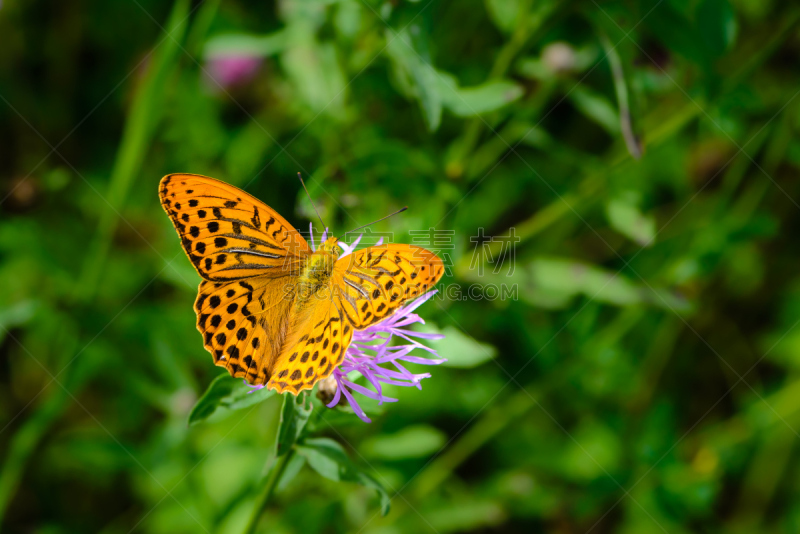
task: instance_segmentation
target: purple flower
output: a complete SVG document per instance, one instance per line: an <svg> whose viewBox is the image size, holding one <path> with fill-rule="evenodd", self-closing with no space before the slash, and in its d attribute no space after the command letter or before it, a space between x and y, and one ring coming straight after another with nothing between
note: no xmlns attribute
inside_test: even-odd
<svg viewBox="0 0 800 534"><path fill-rule="evenodd" d="M366 422L371 422L353 396L353 391L379 402L396 402L397 399L385 396L382 390L382 384L421 388L420 380L430 377L429 373L414 374L404 367L403 363L434 365L442 363L446 359L436 358L437 352L423 344L422 340L436 340L445 337L440 334L421 333L409 329L410 324L419 323L424 324L424 320L413 311L436 294L435 290L429 292L396 311L393 315L363 330L354 332L351 344L347 350L342 364L334 370L332 376L336 383L336 391L332 400L326 405L332 408L338 404L343 394L359 418ZM353 372L358 372L374 390L351 381L348 375ZM420 354L411 355L415 348L428 353L427 357ZM392 345L394 336L401 340L401 344Z"/></svg>
<svg viewBox="0 0 800 534"><path fill-rule="evenodd" d="M223 88L239 85L251 80L256 74L262 62L262 57L243 55L214 55L207 58L207 72L213 83Z"/></svg>
<svg viewBox="0 0 800 534"><path fill-rule="evenodd" d="M420 380L430 377L429 373L411 373L403 364L439 365L447 360L438 357L436 352L422 342L442 339L444 335L417 332L408 328L415 323L424 324L424 320L414 311L438 292L434 289L402 307L389 317L360 331L355 331L343 361L324 382L327 389L335 388L332 400L326 405L330 408L336 407L343 395L358 417L365 422L371 422L352 393L358 393L379 403L398 401L383 394L382 384L421 388ZM338 243L344 251L340 258L351 254L361 239L361 234L352 244ZM351 373L359 373L373 389L356 383L350 377ZM313 226L310 224L311 247L314 251ZM396 337L401 342L396 345L391 344ZM322 237L323 243L327 235L327 228ZM252 386L254 391L265 386ZM382 237L375 246L382 244Z"/></svg>

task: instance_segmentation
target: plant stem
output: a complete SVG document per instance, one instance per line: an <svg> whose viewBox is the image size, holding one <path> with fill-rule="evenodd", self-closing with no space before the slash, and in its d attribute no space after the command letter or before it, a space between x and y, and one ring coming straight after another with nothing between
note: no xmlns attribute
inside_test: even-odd
<svg viewBox="0 0 800 534"><path fill-rule="evenodd" d="M535 405L533 396L524 391L518 391L507 403L486 412L477 423L470 428L440 456L436 458L414 482L410 493L417 499L422 499L446 481L457 467L511 423L524 414Z"/></svg>
<svg viewBox="0 0 800 534"><path fill-rule="evenodd" d="M254 534L262 513L272 495L279 480L289 462L295 454L295 449L291 448L286 454L277 458L268 475L262 491L257 498L251 517L246 528L243 532L245 534Z"/></svg>
<svg viewBox="0 0 800 534"><path fill-rule="evenodd" d="M510 38L501 49L496 57L488 78L491 79L501 79L507 72L513 60L533 33L543 22L542 17L534 22L530 14L533 2L526 0L520 3L517 16L517 23Z"/></svg>
<svg viewBox="0 0 800 534"><path fill-rule="evenodd" d="M168 35L152 53L152 61L129 110L122 137L111 173L102 211L95 236L89 250L79 283L75 286L77 299L90 302L100 286L103 268L111 247L111 242L121 217L120 213L143 163L153 135L164 112L164 100L168 79L178 64L178 57L188 24L190 1L186 0L175 0L166 29ZM152 178L147 184L155 189L155 182Z"/></svg>
<svg viewBox="0 0 800 534"><path fill-rule="evenodd" d="M628 151L634 159L640 159L642 155L642 149L639 142L633 131L631 114L627 87L620 57L615 48L605 34L601 32L600 40L606 53L606 57L610 66L619 108L620 128Z"/></svg>

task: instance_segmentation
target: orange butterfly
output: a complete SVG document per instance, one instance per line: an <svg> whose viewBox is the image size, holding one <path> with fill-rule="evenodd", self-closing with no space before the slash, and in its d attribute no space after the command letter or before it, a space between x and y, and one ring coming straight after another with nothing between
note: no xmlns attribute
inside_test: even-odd
<svg viewBox="0 0 800 534"><path fill-rule="evenodd" d="M204 346L212 355L216 365L225 367L232 376L245 378L248 383L264 385L280 393L287 391L297 394L329 375L342 362L355 330L361 330L389 316L406 301L430 290L442 276L443 264L435 254L415 245L388 244L362 249L340 259L341 250L335 237L329 238L313 252L299 232L270 207L241 190L218 180L194 174L170 174L160 181L160 200L180 236L184 250L202 279L195 304L197 327L204 337Z"/></svg>

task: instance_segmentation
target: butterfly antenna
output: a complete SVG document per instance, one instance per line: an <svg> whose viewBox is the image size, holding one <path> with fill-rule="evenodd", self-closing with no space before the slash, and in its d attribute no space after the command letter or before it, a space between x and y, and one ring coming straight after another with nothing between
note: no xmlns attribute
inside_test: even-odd
<svg viewBox="0 0 800 534"><path fill-rule="evenodd" d="M300 172L298 172L297 175L310 201L312 206L318 217L322 225L323 229L326 229L327 227L321 217L306 187L303 179Z"/></svg>
<svg viewBox="0 0 800 534"><path fill-rule="evenodd" d="M349 233L351 233L371 225L389 218L402 212L407 210L409 208L406 206L384 217L367 224L358 227L345 233L342 238Z"/></svg>

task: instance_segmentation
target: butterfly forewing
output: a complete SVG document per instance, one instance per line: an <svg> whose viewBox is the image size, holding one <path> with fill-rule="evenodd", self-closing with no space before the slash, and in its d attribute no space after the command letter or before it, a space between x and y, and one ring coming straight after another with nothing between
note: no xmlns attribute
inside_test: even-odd
<svg viewBox="0 0 800 534"><path fill-rule="evenodd" d="M419 246L400 244L386 244L360 250L339 260L336 264L333 278L338 290L339 305L350 323L357 329L363 329L389 316L406 301L421 295L431 289L442 276L444 269L441 261L435 254Z"/></svg>
<svg viewBox="0 0 800 534"><path fill-rule="evenodd" d="M279 277L288 272L299 272L303 258L311 253L306 241L287 221L265 204L244 192L217 180L197 175L175 174L166 176L161 180L160 197L163 206L177 230L186 253L200 275L207 280L219 282L242 280L258 276Z"/></svg>

